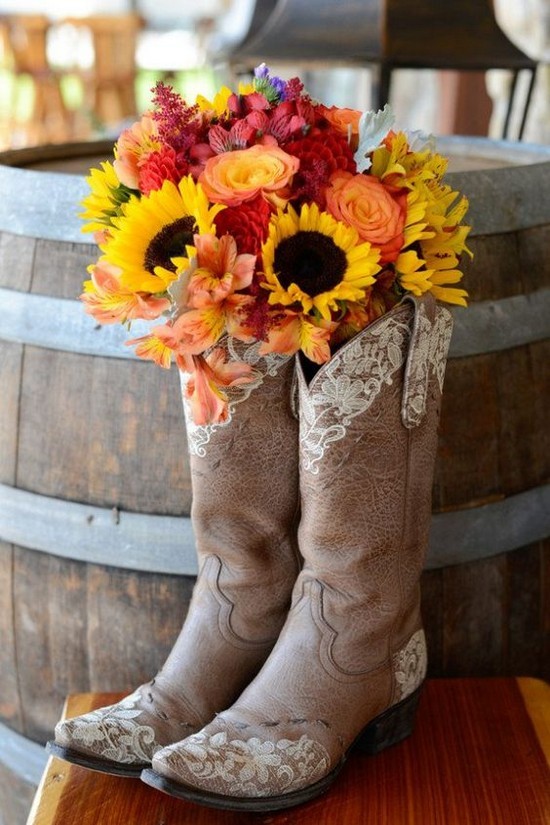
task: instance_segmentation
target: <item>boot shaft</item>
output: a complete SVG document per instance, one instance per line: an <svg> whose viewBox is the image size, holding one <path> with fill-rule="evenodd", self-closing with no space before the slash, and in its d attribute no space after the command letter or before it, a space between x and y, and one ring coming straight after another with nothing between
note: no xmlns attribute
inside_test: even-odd
<svg viewBox="0 0 550 825"><path fill-rule="evenodd" d="M199 592L202 585L217 598L224 613L231 612L230 625L236 636L261 639L272 637L274 624L281 625L281 610L289 593L298 571L296 524L299 498L298 485L298 423L291 410L290 400L294 371L293 358L277 355L259 357L259 344L249 345L225 338L217 345L224 349L227 360L243 361L252 367L254 377L252 383L226 388L230 401L228 419L222 423L200 426L192 422L183 386L193 497L191 513L199 566Z"/></svg>
<svg viewBox="0 0 550 825"><path fill-rule="evenodd" d="M450 313L429 299L405 301L340 349L307 386L302 370L298 368L300 420L300 480L302 507L299 542L305 561L300 580L316 579L326 592L322 602L325 619L337 632L343 630L341 649L333 651L346 671L365 667L365 650L371 665L384 661L420 628L418 583L425 557L431 514L431 494L437 442L437 429L446 356L452 327Z"/></svg>

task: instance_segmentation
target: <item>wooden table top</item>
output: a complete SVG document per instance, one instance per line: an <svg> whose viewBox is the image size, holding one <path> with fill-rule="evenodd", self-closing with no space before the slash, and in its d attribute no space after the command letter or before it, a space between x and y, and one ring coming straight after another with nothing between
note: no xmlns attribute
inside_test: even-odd
<svg viewBox="0 0 550 825"><path fill-rule="evenodd" d="M90 771L51 757L26 825L225 825L430 825L550 825L550 686L540 680L525 678L428 680L422 696L415 731L409 739L373 757L354 753L328 793L309 803L280 813L257 814L217 811L174 799L147 786L136 779L119 778ZM69 697L65 713L69 718L119 699L112 694L81 694Z"/></svg>

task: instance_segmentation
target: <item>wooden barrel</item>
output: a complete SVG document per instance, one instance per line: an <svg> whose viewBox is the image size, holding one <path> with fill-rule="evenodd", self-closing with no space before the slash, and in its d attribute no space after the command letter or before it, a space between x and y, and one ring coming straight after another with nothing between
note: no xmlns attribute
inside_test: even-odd
<svg viewBox="0 0 550 825"><path fill-rule="evenodd" d="M96 249L80 231L77 205L86 192L83 173L111 152L111 143L58 146L7 153L0 157L0 552L0 763L22 749L17 732L38 743L50 735L67 692L128 690L152 675L166 657L185 615L196 569L189 518L191 491L177 376L139 361L122 345L125 335L118 327L100 327L85 315L76 297ZM432 675L477 675L517 673L548 677L548 655L544 656L544 608L550 600L548 577L540 576L549 559L548 443L543 392L548 383L548 332L550 261L546 253L550 239L550 149L474 140L465 141L443 140L440 149L454 157L453 185L471 198L473 264L466 263L466 284L473 302L469 309L455 311L455 330L444 392L440 447L434 490L434 518L427 572L422 580Z"/></svg>
<svg viewBox="0 0 550 825"><path fill-rule="evenodd" d="M429 568L423 579L424 606L429 642L431 674L448 676L529 674L550 677L550 653L548 632L550 540L550 437L547 422L550 384L550 148L491 142L485 139L441 138L440 150L453 158L457 172L449 175L449 182L470 198L471 247L475 258L465 261L465 282L472 302L469 308L455 310L455 326L444 388L438 459L433 496L434 517Z"/></svg>
<svg viewBox="0 0 550 825"><path fill-rule="evenodd" d="M50 735L68 692L117 688L127 690L150 677L163 662L184 619L196 570L188 519L191 495L178 377L135 359L124 345L122 330L98 326L85 316L77 299L88 264L97 257L97 249L81 231L78 203L86 191L84 171L111 153L112 143L101 145L51 147L8 153L0 159L0 351L0 720L0 808L17 823L15 808L25 796L21 787L13 794L14 781L31 789L38 776L42 750L30 741L44 742ZM44 171L56 166L79 174ZM29 739L26 749L16 731Z"/></svg>

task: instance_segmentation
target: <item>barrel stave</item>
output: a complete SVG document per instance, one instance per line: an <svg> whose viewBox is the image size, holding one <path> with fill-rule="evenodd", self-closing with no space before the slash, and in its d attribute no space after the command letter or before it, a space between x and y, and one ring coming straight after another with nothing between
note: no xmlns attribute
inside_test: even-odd
<svg viewBox="0 0 550 825"><path fill-rule="evenodd" d="M100 358L27 346L21 385L18 463L17 472L18 486L30 491L99 506L148 513L183 515L190 512L191 486L183 412L176 370L171 374L142 362Z"/></svg>
<svg viewBox="0 0 550 825"><path fill-rule="evenodd" d="M13 727L38 742L50 737L67 693L102 689L129 691L153 676L163 663L180 629L191 594L194 579L125 571L60 558L17 547L13 553L13 591L5 596L13 619L13 642L5 656L16 650L17 656L8 673L17 674L17 681L11 687L12 698L4 719Z"/></svg>
<svg viewBox="0 0 550 825"><path fill-rule="evenodd" d="M0 268L0 286L20 291L28 291L32 282L34 259L34 244L33 239L5 232L0 232L0 260L3 264Z"/></svg>
<svg viewBox="0 0 550 825"><path fill-rule="evenodd" d="M32 286L29 291L33 293L69 299L76 299L82 292L82 285L84 280L90 277L87 271L88 266L97 259L97 247L90 243L80 244L42 239L34 239L34 263L32 277Z"/></svg>
<svg viewBox="0 0 550 825"><path fill-rule="evenodd" d="M499 421L498 392L493 354L485 354L463 359L453 359L448 362L442 401L440 431L433 490L433 509L437 512L467 506L472 506L501 497L499 471L499 443L498 439Z"/></svg>
<svg viewBox="0 0 550 825"><path fill-rule="evenodd" d="M20 378L22 367L24 349L23 345L0 341L0 378L1 396L0 411L0 483L14 485L16 480L17 464L18 430L18 409L20 393Z"/></svg>
<svg viewBox="0 0 550 825"><path fill-rule="evenodd" d="M422 578L422 606L429 653L429 676L434 677L493 676L516 675L520 673L536 674L541 678L550 680L550 639L548 631L548 605L550 601L550 539L546 540L501 555L464 564L424 572Z"/></svg>
<svg viewBox="0 0 550 825"><path fill-rule="evenodd" d="M0 616L2 620L0 624L0 669L1 679L0 702L0 714L3 721L22 732L23 727L23 711L19 687L18 665L16 651L14 621L15 623L13 589L14 585L13 568L14 549L12 545L0 540Z"/></svg>

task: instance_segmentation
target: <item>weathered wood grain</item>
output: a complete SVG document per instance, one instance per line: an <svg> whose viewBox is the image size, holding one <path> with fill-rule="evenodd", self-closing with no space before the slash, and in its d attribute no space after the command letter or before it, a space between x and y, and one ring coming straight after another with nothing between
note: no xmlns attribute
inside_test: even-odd
<svg viewBox="0 0 550 825"><path fill-rule="evenodd" d="M18 432L18 411L20 396L20 381L24 351L22 345L0 341L0 386L1 390L0 417L0 482L12 485L16 484L17 464Z"/></svg>
<svg viewBox="0 0 550 825"><path fill-rule="evenodd" d="M22 291L28 291L32 282L35 248L35 239L0 231L0 286Z"/></svg>
<svg viewBox="0 0 550 825"><path fill-rule="evenodd" d="M544 606L541 577L544 547L542 542L513 552L507 555L508 620L506 624L507 634L505 649L506 658L505 669L508 674L529 674L540 668L545 678L550 678L550 661L543 658L545 629L543 616Z"/></svg>
<svg viewBox="0 0 550 825"><path fill-rule="evenodd" d="M0 540L0 616L2 620L0 624L0 671L2 675L0 695L0 715L2 719L18 730L22 730L23 714L21 702L15 639L14 616L14 600L13 585L14 551L12 545Z"/></svg>
<svg viewBox="0 0 550 825"><path fill-rule="evenodd" d="M498 430L500 415L497 382L494 367L494 355L481 355L466 359L454 359L448 362L442 402L438 452L434 481L433 506L436 511L471 505L500 498L499 468L500 464Z"/></svg>
<svg viewBox="0 0 550 825"><path fill-rule="evenodd" d="M152 678L164 662L178 634L186 614L194 581L190 578L144 574L91 565L88 569L87 584L88 637L87 648L89 683L91 689L132 691L138 685Z"/></svg>
<svg viewBox="0 0 550 825"><path fill-rule="evenodd" d="M42 239L37 239L35 249L35 265L33 270L32 287L30 291L35 294L49 295L53 297L70 298L76 299L82 292L82 283L89 278L87 267L97 259L97 247L91 241L91 235L82 235L88 243L80 244ZM74 208L78 210L78 204Z"/></svg>
<svg viewBox="0 0 550 825"><path fill-rule="evenodd" d="M152 369L150 364L86 356L27 347L20 402L18 484L25 489L70 500L140 512L176 515L190 513L191 493L185 430L178 378L176 374Z"/></svg>
<svg viewBox="0 0 550 825"><path fill-rule="evenodd" d="M506 568L506 555L443 569L444 659L444 673L448 676L461 676L473 674L481 676L495 676L502 673L505 665L504 645L505 639L505 624L508 620L507 612L508 600Z"/></svg>
<svg viewBox="0 0 550 825"><path fill-rule="evenodd" d="M8 639L7 651L0 655L0 661L17 650L17 658L7 670L17 681L22 710L18 717L14 710L9 720L13 727L36 741L44 741L51 736L67 693L97 689L129 691L153 676L167 656L183 622L190 597L193 579L138 573L65 560L16 547L13 576L13 639Z"/></svg>

